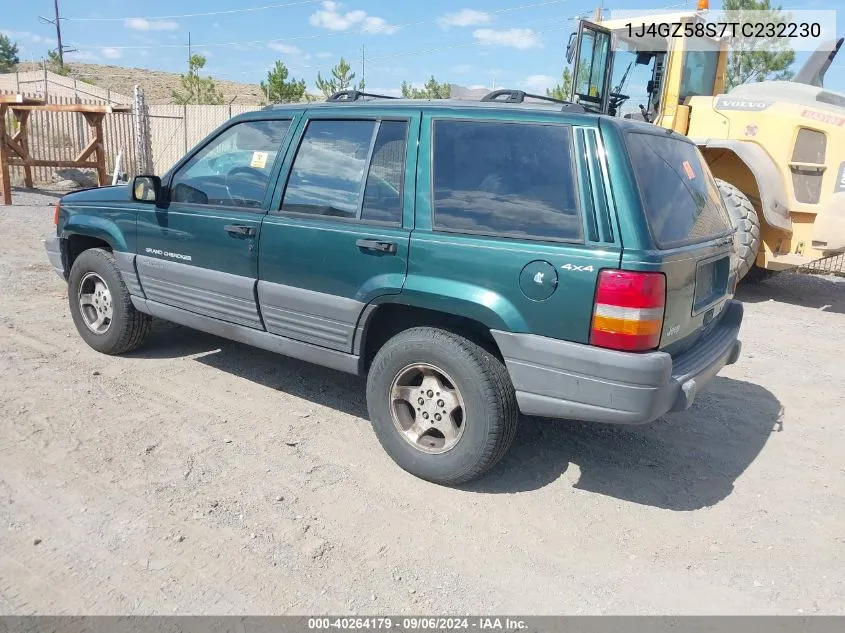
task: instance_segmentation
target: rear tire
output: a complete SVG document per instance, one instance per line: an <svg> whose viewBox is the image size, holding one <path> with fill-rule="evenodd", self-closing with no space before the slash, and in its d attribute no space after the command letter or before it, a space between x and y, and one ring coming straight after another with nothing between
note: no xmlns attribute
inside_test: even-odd
<svg viewBox="0 0 845 633"><path fill-rule="evenodd" d="M736 230L734 241L735 259L735 269L738 281L743 279L755 264L760 244L760 228L759 219L755 209L749 198L738 188L724 180L716 179L717 185L728 212L732 225Z"/></svg>
<svg viewBox="0 0 845 633"><path fill-rule="evenodd" d="M507 451L516 433L519 415L514 388L503 362L472 341L447 331L429 327L420 327L403 331L386 342L376 355L368 373L367 400L369 414L377 437L388 455L403 469L420 478L443 485L456 485L477 478L494 466Z"/></svg>
<svg viewBox="0 0 845 633"><path fill-rule="evenodd" d="M115 355L132 351L143 345L149 335L151 324L151 317L136 310L131 301L130 295L112 253L103 249L89 249L80 254L73 263L68 280L68 296L71 315L80 335L90 347L104 354Z"/></svg>

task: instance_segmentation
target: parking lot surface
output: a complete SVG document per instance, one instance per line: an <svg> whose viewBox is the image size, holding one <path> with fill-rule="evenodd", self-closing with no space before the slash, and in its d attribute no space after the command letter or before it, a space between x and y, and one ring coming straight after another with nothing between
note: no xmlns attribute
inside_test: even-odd
<svg viewBox="0 0 845 633"><path fill-rule="evenodd" d="M125 357L104 357L84 345L71 322L64 283L51 271L39 238L51 231L54 197L16 192L14 205L0 210L0 614L365 614L740 613L785 614L845 613L845 283L835 278L784 274L738 293L746 308L740 362L723 370L688 411L639 429L524 418L511 452L488 477L458 490L422 482L396 467L381 449L367 421L363 380L158 321L147 347Z"/></svg>

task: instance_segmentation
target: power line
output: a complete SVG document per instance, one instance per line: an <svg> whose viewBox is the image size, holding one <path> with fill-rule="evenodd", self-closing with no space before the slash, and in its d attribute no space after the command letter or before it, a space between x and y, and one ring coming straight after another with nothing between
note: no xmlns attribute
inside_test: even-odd
<svg viewBox="0 0 845 633"><path fill-rule="evenodd" d="M345 32L323 33L269 39L213 43L209 44L194 44L195 48L225 47L273 43L279 43L348 35L358 35L358 32L346 31ZM129 50L175 48L182 48L184 45L138 45L120 46L95 44L85 45L75 44L78 48L85 49L110 48L117 50ZM510 12L567 2L571 0L546 0L515 7L510 7L487 12L492 15L497 15ZM436 18L401 24L393 25L397 29L423 25L437 22L440 18Z"/></svg>
<svg viewBox="0 0 845 633"><path fill-rule="evenodd" d="M124 21L141 17L148 20L156 20L200 17L252 12L318 3L322 0L298 0L300 1L279 4L267 5L256 7L243 8L208 12L173 15L156 16L150 17L136 15L123 17L83 17L61 18L66 21Z"/></svg>
<svg viewBox="0 0 845 633"><path fill-rule="evenodd" d="M400 52L378 56L367 56L367 61L371 62L418 55L427 54L468 47L490 45L486 42L475 40L470 42L466 42L444 46L418 50ZM247 74L267 71L266 67L227 72L214 72L214 76L227 76ZM322 65L304 64L298 64L288 67L290 71L296 72L308 69L324 68ZM543 20L547 22L562 22L573 21L582 18L583 14ZM536 35L568 29L568 25L534 31Z"/></svg>

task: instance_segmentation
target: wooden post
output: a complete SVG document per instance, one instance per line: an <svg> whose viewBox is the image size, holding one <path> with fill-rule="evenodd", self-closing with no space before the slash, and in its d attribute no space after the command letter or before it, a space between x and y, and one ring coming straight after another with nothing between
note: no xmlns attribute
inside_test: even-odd
<svg viewBox="0 0 845 633"><path fill-rule="evenodd" d="M96 158L96 168L98 180L98 186L104 186L108 184L106 172L103 127L103 119L105 115L102 113L85 113L86 119L94 134L92 141Z"/></svg>
<svg viewBox="0 0 845 633"><path fill-rule="evenodd" d="M17 140L25 155L24 160L29 159L28 130L28 122L31 111L14 111L14 114L19 124L19 131L13 136L13 140ZM33 188L32 167L28 165L23 166L24 174L24 183L26 187Z"/></svg>
<svg viewBox="0 0 845 633"><path fill-rule="evenodd" d="M2 190L3 200L4 205L12 205L11 188L10 169L8 161L6 138L6 118L7 106L4 104L0 104L0 190Z"/></svg>

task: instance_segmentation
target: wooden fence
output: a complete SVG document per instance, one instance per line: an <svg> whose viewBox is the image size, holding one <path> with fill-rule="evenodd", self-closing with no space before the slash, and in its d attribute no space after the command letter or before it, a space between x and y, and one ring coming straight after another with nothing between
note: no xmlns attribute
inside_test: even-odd
<svg viewBox="0 0 845 633"><path fill-rule="evenodd" d="M71 160L81 152L91 140L92 132L81 113L34 111L30 116L28 127L28 141L31 154L34 158L50 160ZM118 154L122 156L121 171L132 174L136 168L136 144L133 113L108 113L103 120L107 172L112 174ZM33 180L36 185L54 182L59 179L55 172L61 168L45 167L32 167ZM87 100L64 96L48 96L47 101L51 104L104 104L102 100ZM12 167L12 184L22 184L24 171L19 167ZM9 113L6 122L8 130L13 133L16 129L16 122ZM40 95L23 94L35 98Z"/></svg>

